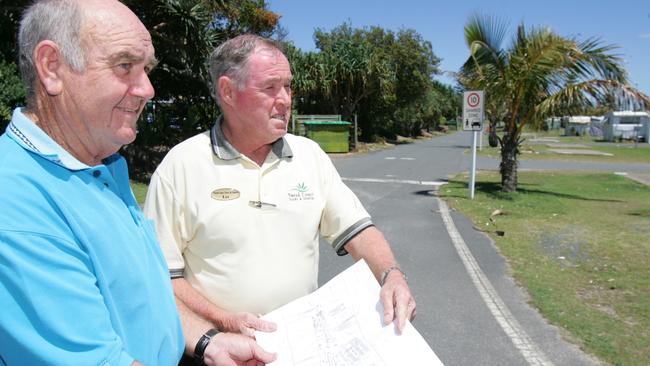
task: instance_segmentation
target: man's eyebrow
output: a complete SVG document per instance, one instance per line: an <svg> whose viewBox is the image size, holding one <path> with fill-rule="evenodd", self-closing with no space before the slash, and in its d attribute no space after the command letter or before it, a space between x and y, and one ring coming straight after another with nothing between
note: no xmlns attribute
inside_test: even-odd
<svg viewBox="0 0 650 366"><path fill-rule="evenodd" d="M122 62L126 61L127 62L140 62L144 60L144 56L127 51L122 51L116 53L109 56L109 60L113 63Z"/></svg>
<svg viewBox="0 0 650 366"><path fill-rule="evenodd" d="M127 51L122 51L109 56L109 61L113 64L125 62L134 63L143 62L145 59L143 55L137 54ZM158 65L159 61L154 55L148 61L147 59L146 65L150 70L154 68Z"/></svg>
<svg viewBox="0 0 650 366"><path fill-rule="evenodd" d="M267 79L265 81L266 84L270 84L281 81L287 81L292 82L293 76L289 78L288 79L280 76L273 76L275 77L270 77Z"/></svg>

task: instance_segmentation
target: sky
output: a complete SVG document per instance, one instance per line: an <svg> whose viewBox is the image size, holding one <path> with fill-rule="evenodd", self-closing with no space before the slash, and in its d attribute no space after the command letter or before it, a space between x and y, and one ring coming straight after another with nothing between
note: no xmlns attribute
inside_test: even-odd
<svg viewBox="0 0 650 366"><path fill-rule="evenodd" d="M347 21L354 28L377 26L397 32L401 29L412 29L418 32L424 40L430 41L435 55L442 59L440 67L443 71L457 71L469 55L463 34L463 28L470 16L477 13L495 16L510 24L506 45L510 43L516 27L523 22L527 26L548 26L561 36L576 37L581 40L592 37L599 37L604 44L611 44L619 46L614 52L622 58L632 84L650 96L650 0L562 0L529 1L525 0L465 0L441 1L429 0L267 0L270 10L280 15L280 23L288 32L287 38L304 51L316 50L312 35L317 27L327 32ZM435 77L446 84L454 84L453 79L443 75Z"/></svg>

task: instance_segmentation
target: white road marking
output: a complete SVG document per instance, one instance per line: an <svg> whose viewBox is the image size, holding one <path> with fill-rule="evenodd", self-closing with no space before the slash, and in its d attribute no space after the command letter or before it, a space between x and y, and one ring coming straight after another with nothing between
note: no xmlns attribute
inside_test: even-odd
<svg viewBox="0 0 650 366"><path fill-rule="evenodd" d="M436 197L442 219L453 244L474 284L486 305L498 323L530 366L553 366L553 364L537 346L527 334L498 294L487 277L481 269L456 227L450 214L447 204L440 198ZM396 183L435 186L437 187L448 183L444 181L428 181L368 178L345 178L340 179L347 181L381 183Z"/></svg>
<svg viewBox="0 0 650 366"><path fill-rule="evenodd" d="M442 181L428 181L410 180L390 179L368 178L348 178L342 177L341 179L344 181L365 182L376 183L387 183L410 184L419 185L436 186L440 186L448 182Z"/></svg>
<svg viewBox="0 0 650 366"><path fill-rule="evenodd" d="M405 158L400 158L400 160L415 160L415 158L407 157L403 157Z"/></svg>
<svg viewBox="0 0 650 366"><path fill-rule="evenodd" d="M385 157L385 160L395 160L398 158L394 157Z"/></svg>
<svg viewBox="0 0 650 366"><path fill-rule="evenodd" d="M541 366L551 366L553 364L537 346L533 342L523 329L502 300L480 267L458 231L451 217L448 207L444 201L437 197L439 210L446 228L463 263L475 286L492 314L506 334L512 341L515 346L530 365Z"/></svg>

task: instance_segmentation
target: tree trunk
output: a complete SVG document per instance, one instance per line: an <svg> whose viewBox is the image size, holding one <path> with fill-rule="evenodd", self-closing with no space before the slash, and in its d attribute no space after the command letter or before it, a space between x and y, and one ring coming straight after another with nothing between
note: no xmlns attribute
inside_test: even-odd
<svg viewBox="0 0 650 366"><path fill-rule="evenodd" d="M502 189L503 192L516 192L517 186L517 156L519 152L518 149L518 143L517 139L508 134L505 134L502 139L500 168Z"/></svg>
<svg viewBox="0 0 650 366"><path fill-rule="evenodd" d="M496 125L490 124L489 126L490 132L489 130L488 140L489 146L494 148L498 146L499 142L499 140L496 131Z"/></svg>

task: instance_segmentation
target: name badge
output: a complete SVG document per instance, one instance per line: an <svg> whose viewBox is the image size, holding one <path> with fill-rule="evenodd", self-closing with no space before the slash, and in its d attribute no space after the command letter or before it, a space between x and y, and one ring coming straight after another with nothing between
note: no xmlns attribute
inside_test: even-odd
<svg viewBox="0 0 650 366"><path fill-rule="evenodd" d="M230 188L221 188L215 190L211 193L211 197L216 200L221 201L233 200L238 198L240 197L240 193L238 190Z"/></svg>

